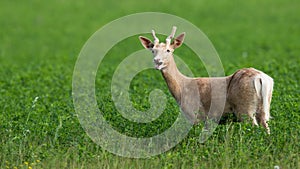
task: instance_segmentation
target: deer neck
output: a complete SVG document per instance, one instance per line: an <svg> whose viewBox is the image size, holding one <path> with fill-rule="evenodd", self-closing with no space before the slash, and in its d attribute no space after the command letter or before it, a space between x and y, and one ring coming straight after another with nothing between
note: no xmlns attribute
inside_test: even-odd
<svg viewBox="0 0 300 169"><path fill-rule="evenodd" d="M178 69L175 62L172 57L168 66L161 70L163 76L168 86L169 90L178 103L180 102L181 94L182 89L184 80L186 77L182 74L181 73Z"/></svg>

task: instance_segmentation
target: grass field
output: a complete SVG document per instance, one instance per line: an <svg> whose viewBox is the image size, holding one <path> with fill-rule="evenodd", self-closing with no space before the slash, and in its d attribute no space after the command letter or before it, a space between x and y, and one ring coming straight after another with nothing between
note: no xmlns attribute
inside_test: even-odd
<svg viewBox="0 0 300 169"><path fill-rule="evenodd" d="M300 168L300 90L299 86L300 58L300 4L298 0L276 0L222 1L218 2L205 0L190 2L169 0L161 2L145 1L110 1L64 1L60 0L46 1L10 1L2 0L0 4L0 148L0 168L142 168L274 168L275 164L283 168ZM203 144L197 143L201 125L193 127L187 137L174 148L160 155L146 159L135 159L119 157L104 150L90 139L81 126L73 106L72 95L72 74L77 57L83 45L92 34L107 23L125 15L147 11L169 13L184 18L199 27L210 39L218 52L227 75L242 67L254 67L263 71L273 77L275 83L271 111L272 118L270 122L271 136L267 135L262 127L254 127L249 123L236 123L229 121L223 125L219 125L213 135ZM114 70L120 61L132 52L142 48L137 35L123 41L111 50L102 62L97 74L96 92L100 110L105 110L105 116L116 129L124 134L141 137L153 135L168 128L174 121L179 112L179 108L169 93L161 74L153 69L139 73L131 83L131 99L137 109L146 110L149 105L147 99L151 90L158 88L164 91L168 98L167 108L157 120L148 124L133 123L123 118L115 108L110 95L110 84ZM175 52L187 63L196 76L207 76L206 71L201 63L184 45Z"/></svg>

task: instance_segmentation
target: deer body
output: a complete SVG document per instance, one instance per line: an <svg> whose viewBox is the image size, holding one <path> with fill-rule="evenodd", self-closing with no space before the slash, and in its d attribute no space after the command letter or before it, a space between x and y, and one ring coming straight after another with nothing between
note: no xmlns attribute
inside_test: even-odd
<svg viewBox="0 0 300 169"><path fill-rule="evenodd" d="M233 112L241 122L243 120L242 115L245 114L251 118L254 125L258 125L258 122L262 124L266 129L268 134L270 134L270 130L267 123L270 117L270 108L273 86L273 79L264 73L253 68L246 68L238 70L233 74L225 77L201 78L191 78L181 74L177 67L172 54L175 49L181 46L184 39L185 33L183 33L176 38L171 45L171 40L174 36L176 28L174 27L171 35L166 39L166 44L160 43L153 30L152 34L155 39L153 44L148 38L140 37L141 42L145 48L151 50L154 56L154 61L156 69L160 70L168 86L169 90L177 102L187 118L193 123L196 124L201 120L205 120L210 110L212 99L216 100L217 95L213 95L212 92L219 93L222 98L222 92L226 91L225 102L225 106L223 112L215 112L221 114ZM212 84L217 84L214 90L216 91L212 91Z"/></svg>

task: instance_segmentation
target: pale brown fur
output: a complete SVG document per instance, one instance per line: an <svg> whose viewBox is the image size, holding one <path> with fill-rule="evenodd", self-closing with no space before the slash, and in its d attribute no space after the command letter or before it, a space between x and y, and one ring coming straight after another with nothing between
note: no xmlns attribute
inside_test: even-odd
<svg viewBox="0 0 300 169"><path fill-rule="evenodd" d="M252 120L254 125L258 125L258 121L266 128L268 135L270 132L267 122L270 116L269 112L273 86L273 82L272 78L262 72L252 68L246 68L238 70L233 74L225 77L205 78L189 78L180 73L177 67L172 54L173 50L182 44L185 34L182 34L177 37L171 45L169 40L167 38L167 44L161 43L159 44L154 32L153 30L153 35L155 39L154 45L148 38L140 37L141 42L145 48L151 50L155 56L154 61L157 69L161 70L163 76L171 93L188 119L195 124L200 120L206 120L209 113L216 113L216 115L212 115L209 117L215 117L223 115L225 113L229 113L234 112L240 121L243 121L242 115L245 114L249 116ZM215 106L222 105L222 97L224 97L225 103L224 110L220 112L218 108L212 109L211 105L212 101L216 101ZM267 103L265 102L263 97L267 97ZM172 37L175 32L173 32L168 38ZM212 92L212 86L214 87Z"/></svg>

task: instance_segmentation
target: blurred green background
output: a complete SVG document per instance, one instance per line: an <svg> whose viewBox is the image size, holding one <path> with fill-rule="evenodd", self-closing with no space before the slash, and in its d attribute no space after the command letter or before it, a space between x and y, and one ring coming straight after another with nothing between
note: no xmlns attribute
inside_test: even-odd
<svg viewBox="0 0 300 169"><path fill-rule="evenodd" d="M300 168L299 147L300 116L299 97L300 47L299 43L300 31L300 4L298 0L288 0L210 1L206 0L194 1L82 1L70 1L64 0L42 1L33 0L25 1L15 1L1 0L0 5L0 151L0 168L124 168L272 168L276 165L286 168ZM107 23L117 18L139 12L163 12L179 16L198 26L210 39L218 52L227 75L242 67L254 67L265 72L274 78L275 83L271 114L274 118L270 122L272 135L267 136L262 128L253 128L250 123L229 123L219 126L213 137L203 144L196 142L201 126L195 126L187 138L174 148L166 153L149 159L141 160L118 157L103 150L90 140L79 124L72 102L72 74L77 57L83 45L92 34ZM107 58L104 63L104 70L98 74L98 99L104 101L99 104L100 109L106 109L111 115L113 125L122 131L131 133L140 128L142 132L151 132L156 126L141 126L129 123L121 119L111 103L109 84L111 77L106 75L113 72L113 66L124 57L116 54L133 49L143 49L136 37L131 37L110 52L111 59ZM132 99L140 110L148 106L146 96L155 84L164 90L170 100L164 117L171 117L153 124L169 127L179 110L167 89L163 80L157 70L143 73L132 82ZM200 62L187 57L183 58L198 76L206 74ZM190 54L184 47L177 51L181 55ZM108 84L99 84L100 80L106 80Z"/></svg>

